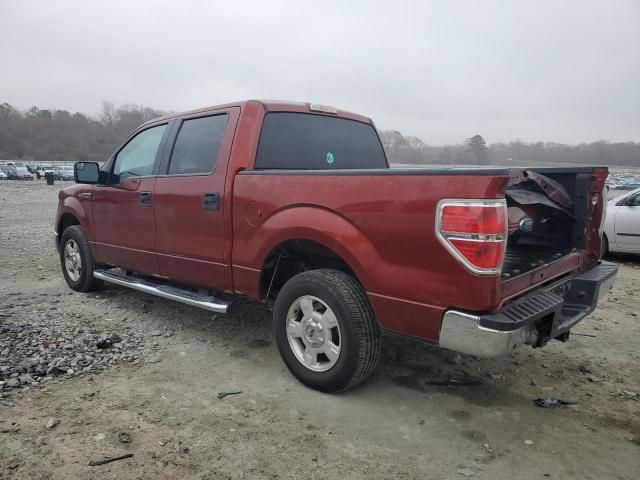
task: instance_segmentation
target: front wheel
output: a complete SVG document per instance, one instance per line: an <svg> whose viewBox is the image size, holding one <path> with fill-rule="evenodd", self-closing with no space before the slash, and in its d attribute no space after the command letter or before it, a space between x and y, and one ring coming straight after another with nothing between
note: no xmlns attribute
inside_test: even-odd
<svg viewBox="0 0 640 480"><path fill-rule="evenodd" d="M97 279L93 276L95 265L94 259L87 240L80 226L74 225L65 229L62 235L60 243L60 260L63 273L66 281L70 288L77 291L84 292L96 290L102 286L103 282Z"/></svg>
<svg viewBox="0 0 640 480"><path fill-rule="evenodd" d="M353 387L365 380L375 368L381 349L381 333L363 287L351 276L338 270L321 269L300 273L289 280L279 292L274 308L274 329L277 345L284 362L295 377L309 387L326 392L337 392Z"/></svg>

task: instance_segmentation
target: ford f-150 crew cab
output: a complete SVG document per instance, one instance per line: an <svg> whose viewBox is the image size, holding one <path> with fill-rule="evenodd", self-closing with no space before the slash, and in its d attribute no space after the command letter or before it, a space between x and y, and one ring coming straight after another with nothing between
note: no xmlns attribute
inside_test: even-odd
<svg viewBox="0 0 640 480"><path fill-rule="evenodd" d="M227 312L237 294L273 304L274 334L281 356L293 375L308 386L324 391L340 391L358 384L372 372L379 356L382 332L387 331L429 341L451 350L483 357L503 355L526 343L539 348L554 339L567 341L572 327L595 309L598 299L611 288L618 266L600 260L607 168L391 168L371 119L320 105L269 101L246 101L157 118L140 126L101 167L91 162L75 163L75 185L62 189L54 228L63 274L70 288L81 292L96 289L105 281L217 312Z"/></svg>

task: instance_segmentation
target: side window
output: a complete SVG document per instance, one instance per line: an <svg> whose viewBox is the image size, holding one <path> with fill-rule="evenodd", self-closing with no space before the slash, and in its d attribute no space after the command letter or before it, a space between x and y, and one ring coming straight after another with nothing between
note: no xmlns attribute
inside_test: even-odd
<svg viewBox="0 0 640 480"><path fill-rule="evenodd" d="M167 125L166 124L147 129L141 132L130 140L118 153L116 157L113 171L116 183L131 177L146 176L153 174L153 167L157 151Z"/></svg>
<svg viewBox="0 0 640 480"><path fill-rule="evenodd" d="M214 171L217 163L220 148L222 143L227 122L227 114L190 119L183 121L175 142L170 161L168 174L206 174Z"/></svg>

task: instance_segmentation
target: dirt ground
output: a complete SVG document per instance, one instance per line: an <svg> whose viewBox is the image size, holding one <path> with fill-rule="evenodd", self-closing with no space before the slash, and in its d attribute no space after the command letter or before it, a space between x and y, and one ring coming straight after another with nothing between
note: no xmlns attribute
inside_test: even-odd
<svg viewBox="0 0 640 480"><path fill-rule="evenodd" d="M553 342L539 351L526 347L509 356L491 361L458 356L394 337L386 338L382 359L374 376L360 387L340 395L324 395L306 388L293 379L281 362L271 335L270 312L262 305L241 301L231 316L216 315L113 286L94 294L70 293L60 271L51 236L59 184L0 182L0 323L56 320L97 332L140 333L152 342L157 358L135 364L124 361L102 371L68 378L63 374L27 387L0 389L0 479L166 478L229 479L251 478L430 479L637 479L640 475L640 299L640 259L616 256L621 265L617 282L606 302L577 328L568 343ZM538 408L531 400L541 397L559 398L575 404L556 408ZM469 385L440 386L429 383L454 378L474 379ZM89 466L89 462L127 454L133 457L99 466ZM242 391L219 400L218 392ZM58 424L46 429L48 420Z"/></svg>

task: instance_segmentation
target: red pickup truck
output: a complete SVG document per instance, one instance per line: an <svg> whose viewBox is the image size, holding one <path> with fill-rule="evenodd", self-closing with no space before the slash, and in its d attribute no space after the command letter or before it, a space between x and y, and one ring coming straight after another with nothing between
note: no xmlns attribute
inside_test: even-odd
<svg viewBox="0 0 640 480"><path fill-rule="evenodd" d="M461 353L489 357L505 354L526 343L540 348L552 339L567 340L572 327L594 309L599 298L611 288L618 266L600 260L606 168L443 168L391 169L371 119L317 104L248 100L159 118L139 126L104 165L82 161L75 165L76 184L61 190L54 229L63 273L68 285L77 292L96 289L105 281L217 312L227 312L237 294L273 304L274 330L279 351L292 374L311 388L331 392L344 390L364 380L374 368L380 352L382 331L392 332L427 341Z"/></svg>

